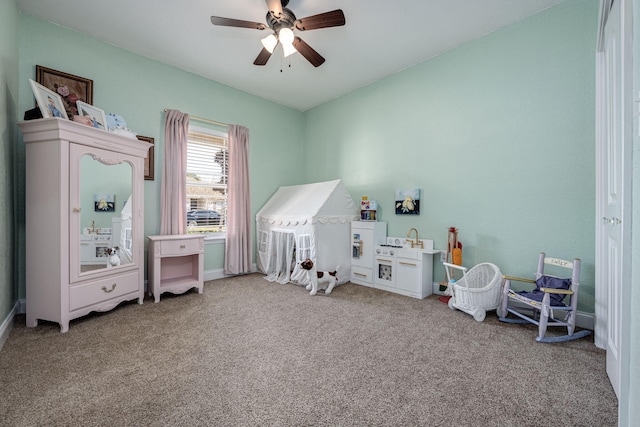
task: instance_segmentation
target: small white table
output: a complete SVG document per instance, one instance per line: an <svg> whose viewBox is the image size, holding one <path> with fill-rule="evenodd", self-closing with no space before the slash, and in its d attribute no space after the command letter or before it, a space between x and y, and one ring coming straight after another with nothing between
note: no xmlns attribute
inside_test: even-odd
<svg viewBox="0 0 640 427"><path fill-rule="evenodd" d="M180 294L197 287L199 293L203 294L204 235L157 235L155 236L147 236L149 240L148 251L148 275L149 291L154 297L156 304L160 299L160 295L165 292L170 292L176 294Z"/></svg>

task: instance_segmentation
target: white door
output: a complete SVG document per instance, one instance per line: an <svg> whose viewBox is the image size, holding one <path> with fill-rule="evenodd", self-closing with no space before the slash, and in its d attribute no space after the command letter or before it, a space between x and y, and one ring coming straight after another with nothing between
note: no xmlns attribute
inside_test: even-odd
<svg viewBox="0 0 640 427"><path fill-rule="evenodd" d="M625 316L624 299L625 269L629 255L627 239L629 232L630 215L624 215L628 208L630 189L624 174L630 174L628 161L630 157L629 149L631 144L629 95L631 90L627 49L628 40L624 34L622 8L623 0L607 1L602 2L611 5L602 35L599 57L599 89L600 93L599 112L600 119L598 158L599 175L601 179L598 195L598 231L597 257L598 279L596 298L596 344L606 349L606 370L616 394L620 399L622 355L622 338L625 325L623 321Z"/></svg>

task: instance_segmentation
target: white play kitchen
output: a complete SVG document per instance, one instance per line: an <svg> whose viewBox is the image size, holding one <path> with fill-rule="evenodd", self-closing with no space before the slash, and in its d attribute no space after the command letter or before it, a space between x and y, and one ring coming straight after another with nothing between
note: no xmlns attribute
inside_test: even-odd
<svg viewBox="0 0 640 427"><path fill-rule="evenodd" d="M433 249L433 240L419 239L417 229L411 228L406 237L387 237L387 222L369 221L353 221L351 225L352 229L352 247L351 282L365 286L372 287L420 299L432 294L433 290L433 256L443 251Z"/></svg>

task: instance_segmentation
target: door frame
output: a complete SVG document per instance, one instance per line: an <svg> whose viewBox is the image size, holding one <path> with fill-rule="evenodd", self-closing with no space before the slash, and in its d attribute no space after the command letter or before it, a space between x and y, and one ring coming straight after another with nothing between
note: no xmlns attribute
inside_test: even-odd
<svg viewBox="0 0 640 427"><path fill-rule="evenodd" d="M619 425L629 425L630 352L631 292L631 225L632 221L631 201L633 126L633 59L632 41L633 37L632 14L632 0L614 0L620 4L621 12L620 30L621 38L622 68L621 94L622 104L621 113L623 146L622 157L623 178L621 207L622 211L621 238L622 264L622 277L620 325L621 332L620 345L620 381L618 393L619 399ZM604 29L613 0L601 0L596 57L596 225L595 323L594 332L596 346L606 349L608 334L608 326L606 322L608 312L607 271L603 267L607 259L606 246L606 228L602 221L606 204L606 189L604 184L606 171L606 112L604 100Z"/></svg>

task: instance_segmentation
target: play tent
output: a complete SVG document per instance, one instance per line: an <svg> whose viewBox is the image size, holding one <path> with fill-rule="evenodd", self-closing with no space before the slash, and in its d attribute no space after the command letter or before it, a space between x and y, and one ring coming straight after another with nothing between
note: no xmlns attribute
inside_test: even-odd
<svg viewBox="0 0 640 427"><path fill-rule="evenodd" d="M350 277L351 248L350 229L351 221L359 219L358 210L352 198L340 180L334 180L310 184L280 187L256 215L257 253L257 266L259 271L267 275L266 279L282 283L292 282L304 285L308 284L305 272L298 264L307 258L313 259L318 271L337 271L338 284L346 283Z"/></svg>

